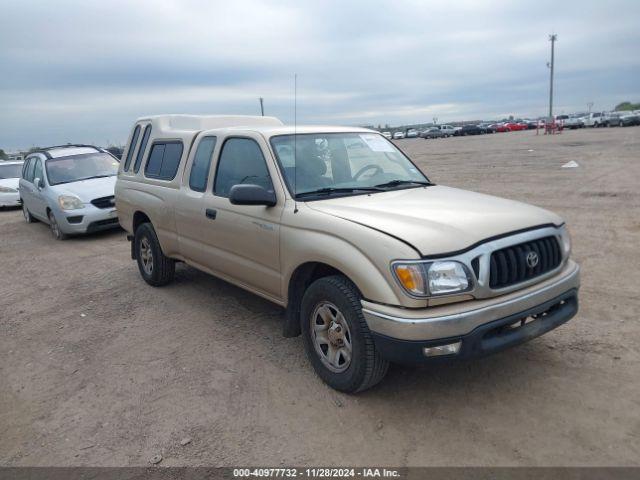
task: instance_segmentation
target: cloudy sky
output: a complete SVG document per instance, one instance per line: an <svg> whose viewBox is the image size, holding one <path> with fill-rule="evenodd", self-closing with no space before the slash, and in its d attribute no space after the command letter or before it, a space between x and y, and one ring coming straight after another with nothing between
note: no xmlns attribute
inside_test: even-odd
<svg viewBox="0 0 640 480"><path fill-rule="evenodd" d="M125 1L114 0L54 1L0 0L0 148L9 149L72 142L123 143L134 119L145 114L172 113L259 114L258 96L265 97L266 113L293 123L293 75L298 74L298 123L374 124L424 122L436 117L441 121L543 115L548 109L548 34L553 30L559 34L556 52L556 113L586 110L588 102L594 102L594 109L608 109L623 100L640 101L640 1L454 0L357 1L179 0Z"/></svg>

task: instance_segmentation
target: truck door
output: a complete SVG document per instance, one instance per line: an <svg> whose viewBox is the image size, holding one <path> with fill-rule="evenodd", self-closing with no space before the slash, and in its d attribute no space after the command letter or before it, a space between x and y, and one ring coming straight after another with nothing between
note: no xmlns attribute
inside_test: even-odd
<svg viewBox="0 0 640 480"><path fill-rule="evenodd" d="M190 154L184 171L180 194L176 203L176 224L180 254L187 260L195 264L209 267L211 253L207 247L208 243L205 239L207 232L207 222L204 199L205 193L212 188L212 162L217 143L217 136L208 136L200 137L195 143L194 153Z"/></svg>
<svg viewBox="0 0 640 480"><path fill-rule="evenodd" d="M203 198L203 209L204 241L207 254L208 268L222 275L275 299L282 299L280 263L280 223L284 202L284 192L279 182L275 166L262 137L255 135L226 137L220 147L212 190L207 191ZM272 207L262 206L232 205L228 197L232 187L238 184L256 184L275 191L278 201L277 205Z"/></svg>

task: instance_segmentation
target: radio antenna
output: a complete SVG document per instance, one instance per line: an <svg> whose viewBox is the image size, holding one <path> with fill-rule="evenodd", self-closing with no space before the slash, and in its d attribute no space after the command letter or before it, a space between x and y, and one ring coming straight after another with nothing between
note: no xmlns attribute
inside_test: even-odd
<svg viewBox="0 0 640 480"><path fill-rule="evenodd" d="M294 73L294 193L294 213L298 213L297 200L297 137L297 73Z"/></svg>

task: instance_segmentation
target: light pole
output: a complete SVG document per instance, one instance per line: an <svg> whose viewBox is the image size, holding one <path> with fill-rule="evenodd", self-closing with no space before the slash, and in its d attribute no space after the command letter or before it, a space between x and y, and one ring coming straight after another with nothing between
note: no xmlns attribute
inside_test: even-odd
<svg viewBox="0 0 640 480"><path fill-rule="evenodd" d="M548 36L551 43L551 61L547 65L550 69L550 81L549 102L549 119L552 120L553 118L553 92L554 70L554 46L557 39L557 34L552 34Z"/></svg>
<svg viewBox="0 0 640 480"><path fill-rule="evenodd" d="M594 102L589 102L587 104L588 108L588 112L590 115L593 106L594 104Z"/></svg>

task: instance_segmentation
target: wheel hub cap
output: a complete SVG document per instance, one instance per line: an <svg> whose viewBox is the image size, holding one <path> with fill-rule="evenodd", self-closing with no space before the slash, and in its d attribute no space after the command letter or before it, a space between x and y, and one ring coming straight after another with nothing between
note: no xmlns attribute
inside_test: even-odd
<svg viewBox="0 0 640 480"><path fill-rule="evenodd" d="M337 373L345 371L350 366L352 355L352 349L351 336L348 324L343 315L336 306L328 302L321 302L316 307L313 312L310 320L311 324L311 335L315 350L323 364L330 370Z"/></svg>

